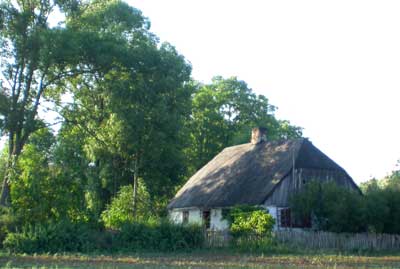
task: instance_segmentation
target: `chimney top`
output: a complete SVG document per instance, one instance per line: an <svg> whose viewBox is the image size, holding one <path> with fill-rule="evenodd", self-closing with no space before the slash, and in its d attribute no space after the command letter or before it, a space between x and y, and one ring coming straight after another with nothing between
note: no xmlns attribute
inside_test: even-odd
<svg viewBox="0 0 400 269"><path fill-rule="evenodd" d="M267 130L265 127L256 127L252 129L251 142L254 145L258 144L267 140L266 136Z"/></svg>

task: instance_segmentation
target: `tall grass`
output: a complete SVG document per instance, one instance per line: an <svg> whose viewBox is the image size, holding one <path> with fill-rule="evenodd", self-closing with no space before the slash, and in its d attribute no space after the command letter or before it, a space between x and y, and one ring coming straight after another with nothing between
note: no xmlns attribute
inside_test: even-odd
<svg viewBox="0 0 400 269"><path fill-rule="evenodd" d="M117 231L101 230L84 223L75 223L64 221L65 222L30 225L25 226L19 231L8 234L4 242L4 248L11 252L22 253L42 253L73 252L81 252L85 253L95 251L105 251L109 252L120 251L134 252L143 251L165 251L188 250L204 247L204 238L202 229L198 226L180 226L172 224L166 221L162 221L151 223L126 223Z"/></svg>

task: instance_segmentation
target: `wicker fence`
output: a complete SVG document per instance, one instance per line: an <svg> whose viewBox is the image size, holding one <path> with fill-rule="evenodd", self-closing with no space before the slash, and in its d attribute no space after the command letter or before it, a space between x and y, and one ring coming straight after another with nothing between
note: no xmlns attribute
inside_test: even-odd
<svg viewBox="0 0 400 269"><path fill-rule="evenodd" d="M359 250L400 250L400 235L378 234L365 233L353 234L322 232L295 230L284 230L282 231L275 231L273 235L276 241L278 242L292 247L306 249L332 249L348 251ZM232 237L227 232L211 231L207 231L205 235L206 237L206 245L209 247L222 247L229 246ZM257 240L257 237L251 236L248 241Z"/></svg>
<svg viewBox="0 0 400 269"><path fill-rule="evenodd" d="M231 237L228 231L205 231L205 245L208 247L224 247L229 246L230 240L231 242Z"/></svg>
<svg viewBox="0 0 400 269"><path fill-rule="evenodd" d="M289 231L279 231L275 232L275 237L277 241L286 244L296 247L315 249L327 249L350 250L361 250L365 249L376 250L396 250L400 249L400 235L379 234L365 233L354 234L340 233L341 234L326 232L296 231L287 230Z"/></svg>

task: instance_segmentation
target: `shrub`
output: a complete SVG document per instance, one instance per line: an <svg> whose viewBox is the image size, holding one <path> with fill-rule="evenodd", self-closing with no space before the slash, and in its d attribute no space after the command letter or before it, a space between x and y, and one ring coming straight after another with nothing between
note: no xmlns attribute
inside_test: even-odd
<svg viewBox="0 0 400 269"><path fill-rule="evenodd" d="M92 228L87 223L74 223L67 221L60 221L62 222L54 223L27 225L23 226L20 231L9 233L4 241L4 247L8 250L12 252L34 253L39 252L87 252L96 249L99 236L99 232Z"/></svg>
<svg viewBox="0 0 400 269"><path fill-rule="evenodd" d="M231 208L228 212L224 214L225 219L227 219L230 224L230 231L233 237L238 237L252 236L262 237L266 237L270 236L275 222L274 218L264 208L252 206L238 206Z"/></svg>
<svg viewBox="0 0 400 269"><path fill-rule="evenodd" d="M2 243L5 239L8 233L10 233L16 225L17 223L17 221L10 208L2 207L0 207L0 245L2 245Z"/></svg>
<svg viewBox="0 0 400 269"><path fill-rule="evenodd" d="M349 233L364 232L366 229L366 209L364 197L355 191L343 188L332 182L326 182L322 183L317 181L310 181L302 191L291 197L291 207L296 218L303 219L309 216L313 216L313 227L319 230L324 230L334 232L351 232Z"/></svg>
<svg viewBox="0 0 400 269"><path fill-rule="evenodd" d="M66 221L56 223L52 223L31 225L27 225L17 232L9 233L4 242L4 247L11 252L27 253L60 252L89 252L97 250L118 251L169 251L195 249L203 247L204 237L203 232L200 226L187 226L175 225L165 221L140 222L128 223L123 224L119 231L105 231L91 226L86 223L74 223Z"/></svg>
<svg viewBox="0 0 400 269"><path fill-rule="evenodd" d="M120 232L116 234L113 246L115 248L131 251L145 250L168 251L191 249L200 248L203 246L204 238L203 232L200 226L195 226L191 225L185 226L172 224L165 220L160 221L127 223L121 226Z"/></svg>
<svg viewBox="0 0 400 269"><path fill-rule="evenodd" d="M149 218L149 213L151 209L149 205L149 196L147 191L143 183L139 180L138 191L138 197L141 197L137 205L136 218L133 214L132 206L133 204L133 189L132 185L129 185L121 187L118 193L107 206L106 210L102 211L101 218L106 228L118 229L125 223L130 222L134 222L135 220L139 220L143 221Z"/></svg>

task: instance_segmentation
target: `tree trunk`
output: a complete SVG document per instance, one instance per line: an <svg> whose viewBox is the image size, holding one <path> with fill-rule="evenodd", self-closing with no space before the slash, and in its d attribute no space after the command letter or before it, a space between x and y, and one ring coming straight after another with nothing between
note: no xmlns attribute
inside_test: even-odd
<svg viewBox="0 0 400 269"><path fill-rule="evenodd" d="M10 132L9 137L9 142L8 140L9 145L8 156L3 180L1 193L0 200L0 206L7 207L11 206L10 191L10 183L11 175L13 168L13 161L14 157L13 156L13 152L15 149L14 147L13 134L14 133Z"/></svg>
<svg viewBox="0 0 400 269"><path fill-rule="evenodd" d="M20 139L19 140L17 135L15 138L13 132L10 132L9 137L9 149L7 162L6 166L5 173L3 180L1 193L0 200L0 206L8 207L11 205L10 186L10 180L12 179L15 167L20 154L22 150L22 147Z"/></svg>
<svg viewBox="0 0 400 269"><path fill-rule="evenodd" d="M9 207L11 203L10 198L10 187L7 173L6 171L6 175L4 177L2 186L2 190L0 200L0 206L7 207Z"/></svg>
<svg viewBox="0 0 400 269"><path fill-rule="evenodd" d="M134 219L137 219L137 212L138 188L138 161L136 157L134 164L134 168L133 185L133 215Z"/></svg>

